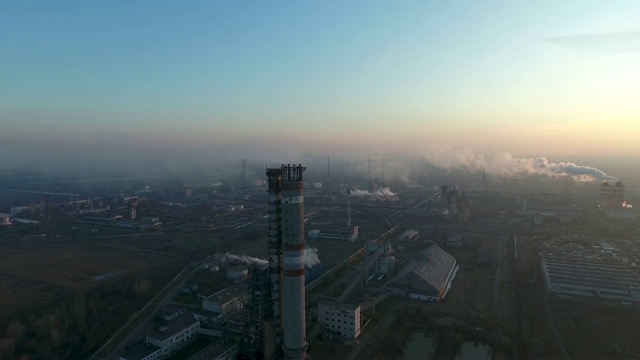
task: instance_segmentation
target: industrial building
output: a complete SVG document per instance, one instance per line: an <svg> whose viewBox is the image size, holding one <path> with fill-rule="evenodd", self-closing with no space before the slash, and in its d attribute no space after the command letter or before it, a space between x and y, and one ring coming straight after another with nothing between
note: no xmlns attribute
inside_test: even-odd
<svg viewBox="0 0 640 360"><path fill-rule="evenodd" d="M221 290L202 299L202 310L209 311L225 315L232 311L236 311L242 308L244 304L248 301L248 296L246 287L242 286L238 286Z"/></svg>
<svg viewBox="0 0 640 360"><path fill-rule="evenodd" d="M372 267L373 272L379 274L386 274L392 271L395 266L396 260L395 255L394 257L395 252L392 248L390 243L375 243L371 242L366 245L367 253L366 260L369 261L375 256L379 249L383 249L384 253L377 257Z"/></svg>
<svg viewBox="0 0 640 360"><path fill-rule="evenodd" d="M582 296L624 301L629 302L640 302L640 279L622 263L594 259L580 258L572 258L560 255L544 254L541 264L546 287L552 293L565 296Z"/></svg>
<svg viewBox="0 0 640 360"><path fill-rule="evenodd" d="M407 230L401 234L398 238L398 240L403 241L410 241L417 240L419 237L419 232L416 230Z"/></svg>
<svg viewBox="0 0 640 360"><path fill-rule="evenodd" d="M0 227L3 227L12 225L11 221L10 220L10 215L0 213Z"/></svg>
<svg viewBox="0 0 640 360"><path fill-rule="evenodd" d="M429 301L439 301L443 299L454 277L457 266L455 258L436 245L432 245L418 254L415 259L410 260L408 264L393 278L387 286L387 289L398 295L405 296L415 299Z"/></svg>
<svg viewBox="0 0 640 360"><path fill-rule="evenodd" d="M354 227L321 230L315 229L309 231L307 235L310 239L314 239L335 240L353 242L357 241L359 237L359 233L358 226L352 226Z"/></svg>
<svg viewBox="0 0 640 360"><path fill-rule="evenodd" d="M601 184L600 189L601 202L600 206L604 209L621 209L623 206L623 200L625 193L625 186L621 181L617 181L613 186L606 181Z"/></svg>
<svg viewBox="0 0 640 360"><path fill-rule="evenodd" d="M363 321L361 313L361 307L343 303L325 301L318 304L318 321L324 324L326 330L336 333L343 337L354 339L358 338L361 332Z"/></svg>
<svg viewBox="0 0 640 360"><path fill-rule="evenodd" d="M195 339L201 322L190 316L182 316L164 325L160 326L154 333L146 337L145 343L139 345L120 356L120 360L158 360L167 358Z"/></svg>

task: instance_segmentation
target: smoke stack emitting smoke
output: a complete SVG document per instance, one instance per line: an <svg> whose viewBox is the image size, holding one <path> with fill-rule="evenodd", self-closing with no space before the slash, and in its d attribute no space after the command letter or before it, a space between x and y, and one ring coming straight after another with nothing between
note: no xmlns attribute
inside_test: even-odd
<svg viewBox="0 0 640 360"><path fill-rule="evenodd" d="M508 153L504 153L498 154L492 157L485 157L481 155L476 155L468 151L466 152L437 152L426 156L434 165L444 168L464 168L471 171L479 171L484 170L489 173L500 176L505 175L509 176L521 174L538 175L545 175L551 177L570 177L575 181L581 182L614 180L618 180L617 178L610 176L595 167L580 165L570 162L550 162L546 157L528 158L530 159L516 158Z"/></svg>

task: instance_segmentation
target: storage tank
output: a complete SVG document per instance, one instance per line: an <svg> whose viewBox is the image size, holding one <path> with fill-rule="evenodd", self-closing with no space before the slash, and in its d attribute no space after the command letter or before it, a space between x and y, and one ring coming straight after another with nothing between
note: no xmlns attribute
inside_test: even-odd
<svg viewBox="0 0 640 360"><path fill-rule="evenodd" d="M230 265L227 269L227 278L230 280L236 280L243 277L248 275L248 268L244 265Z"/></svg>

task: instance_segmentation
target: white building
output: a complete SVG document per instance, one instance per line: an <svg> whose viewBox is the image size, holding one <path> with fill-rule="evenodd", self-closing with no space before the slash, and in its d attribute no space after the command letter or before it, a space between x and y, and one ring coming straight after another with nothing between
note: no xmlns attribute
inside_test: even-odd
<svg viewBox="0 0 640 360"><path fill-rule="evenodd" d="M4 226L8 226L12 225L11 221L10 220L10 215L6 214L0 213L0 227Z"/></svg>
<svg viewBox="0 0 640 360"><path fill-rule="evenodd" d="M384 248L384 253L375 263L372 267L372 272L380 274L384 274L388 273L393 270L396 262L395 253L392 248L390 243L367 243L367 253L366 260L368 261L380 248Z"/></svg>
<svg viewBox="0 0 640 360"><path fill-rule="evenodd" d="M202 300L202 309L208 311L219 313L224 315L230 312L240 310L248 300L248 296L247 289L243 287L235 287L231 288L225 289L208 296Z"/></svg>
<svg viewBox="0 0 640 360"><path fill-rule="evenodd" d="M187 344L195 339L197 332L200 327L200 321L195 319L191 316L182 316L174 321L162 326L155 332L151 335L147 336L146 342L157 347L161 348L159 355L162 356L155 359L161 359L169 356L180 349Z"/></svg>
<svg viewBox="0 0 640 360"><path fill-rule="evenodd" d="M429 301L440 301L446 294L448 288L455 275L457 266L455 258L436 245L433 245L422 251L401 270L390 282L388 289L399 295L406 295L414 299Z"/></svg>
<svg viewBox="0 0 640 360"><path fill-rule="evenodd" d="M319 322L323 323L326 329L339 334L344 337L352 339L358 338L361 332L362 322L363 324L360 306L355 306L348 304L342 304L334 302L321 302L318 306L318 318Z"/></svg>
<svg viewBox="0 0 640 360"><path fill-rule="evenodd" d="M398 239L401 241L408 241L417 240L419 236L419 232L416 230L407 230L400 235Z"/></svg>
<svg viewBox="0 0 640 360"><path fill-rule="evenodd" d="M556 294L574 297L579 296L593 297L631 302L640 302L640 279L622 263L584 259L567 258L562 256L544 255L541 262L545 283L549 291Z"/></svg>

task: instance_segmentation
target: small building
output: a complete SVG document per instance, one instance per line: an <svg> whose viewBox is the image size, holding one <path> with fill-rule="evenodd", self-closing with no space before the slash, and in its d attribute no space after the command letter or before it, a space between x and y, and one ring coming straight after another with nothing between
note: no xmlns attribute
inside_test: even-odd
<svg viewBox="0 0 640 360"><path fill-rule="evenodd" d="M119 357L119 360L158 360L163 358L162 348L149 343L142 343L132 348L125 353Z"/></svg>
<svg viewBox="0 0 640 360"><path fill-rule="evenodd" d="M318 321L324 325L325 329L333 332L339 334L344 337L352 339L357 339L361 333L362 323L361 307L348 304L327 301L318 303Z"/></svg>
<svg viewBox="0 0 640 360"><path fill-rule="evenodd" d="M183 294L188 294L197 291L198 287L199 289L199 284L196 282L192 281L188 281L184 283L184 284L181 288L180 292Z"/></svg>
<svg viewBox="0 0 640 360"><path fill-rule="evenodd" d="M408 230L404 232L399 236L398 240L403 241L410 241L417 240L419 237L419 232L416 230Z"/></svg>
<svg viewBox="0 0 640 360"><path fill-rule="evenodd" d="M0 213L0 227L4 227L12 225L11 221L10 220L10 215L6 214Z"/></svg>
<svg viewBox="0 0 640 360"><path fill-rule="evenodd" d="M192 355L186 360L227 360L236 359L238 355L239 341L232 338L216 338L218 339L213 339L209 345Z"/></svg>
<svg viewBox="0 0 640 360"><path fill-rule="evenodd" d="M202 309L208 311L219 313L224 315L232 311L240 310L248 300L248 292L245 287L237 286L230 288L224 289L206 297L202 301Z"/></svg>
<svg viewBox="0 0 640 360"><path fill-rule="evenodd" d="M384 249L384 253L377 259L372 267L373 273L384 274L388 273L392 271L394 267L396 262L395 253L392 248L390 243L367 243L367 253L366 260L370 260L379 249Z"/></svg>
<svg viewBox="0 0 640 360"><path fill-rule="evenodd" d="M447 238L446 243L446 245L449 247L462 247L462 236L459 234L452 234Z"/></svg>
<svg viewBox="0 0 640 360"><path fill-rule="evenodd" d="M169 356L183 347L195 339L197 335L197 332L200 327L200 321L196 320L190 316L183 316L165 325L162 325L157 331L146 337L146 342L160 348L159 353L161 357L157 357L156 359L161 359Z"/></svg>
<svg viewBox="0 0 640 360"><path fill-rule="evenodd" d="M171 321L177 318L186 313L186 308L176 305L167 305L162 309L158 315L160 318L166 321Z"/></svg>

